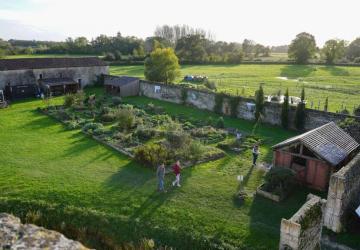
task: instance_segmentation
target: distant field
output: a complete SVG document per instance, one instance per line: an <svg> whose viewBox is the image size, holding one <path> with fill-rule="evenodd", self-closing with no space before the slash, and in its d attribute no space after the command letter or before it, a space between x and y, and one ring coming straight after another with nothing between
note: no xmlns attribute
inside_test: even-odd
<svg viewBox="0 0 360 250"><path fill-rule="evenodd" d="M27 58L40 58L57 57L98 57L98 55L84 55L66 54L32 54L28 55L14 55L6 56L5 59L10 59Z"/></svg>
<svg viewBox="0 0 360 250"><path fill-rule="evenodd" d="M329 66L311 65L307 66L301 65L257 65L210 65L182 66L181 71L181 76L175 81L180 83L184 75L191 74L205 75L218 84L218 90L244 96L253 96L260 83L263 83L265 94L274 94L281 90L283 94L288 87L291 96L299 96L301 91L302 86L305 86L306 96L309 109L312 102L314 110L319 106L323 110L326 97L329 97L329 110L334 112L339 111L346 107L352 114L354 106L360 105L360 67L342 66ZM110 73L117 75L129 75L143 78L143 66L110 66Z"/></svg>

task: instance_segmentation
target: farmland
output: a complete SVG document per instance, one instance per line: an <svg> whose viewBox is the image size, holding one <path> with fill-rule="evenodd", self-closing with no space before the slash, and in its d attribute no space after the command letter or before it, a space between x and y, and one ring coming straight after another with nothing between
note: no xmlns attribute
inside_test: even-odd
<svg viewBox="0 0 360 250"><path fill-rule="evenodd" d="M360 104L359 98L360 92L360 67L340 66L300 65L257 65L245 64L243 65L204 65L190 66L186 65L181 67L181 75L176 81L177 83L181 81L185 75L204 75L208 76L210 81L216 81L219 91L246 96L253 96L260 83L263 83L265 94L276 94L280 90L283 94L288 87L290 95L299 96L303 85L305 87L307 107L311 109L311 102L314 109L323 109L326 97L328 97L329 103L329 111L340 111L345 108L351 113L354 107ZM117 75L127 75L141 77L143 78L143 66L110 66L110 73Z"/></svg>

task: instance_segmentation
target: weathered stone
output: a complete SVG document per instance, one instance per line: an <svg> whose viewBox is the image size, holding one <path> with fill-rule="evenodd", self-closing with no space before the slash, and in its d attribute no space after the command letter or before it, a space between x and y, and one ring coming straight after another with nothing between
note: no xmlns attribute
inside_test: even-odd
<svg viewBox="0 0 360 250"><path fill-rule="evenodd" d="M61 234L55 231L49 230L30 224L22 224L19 218L13 216L5 213L0 213L0 249L50 249L83 250L88 249L80 243L66 238Z"/></svg>

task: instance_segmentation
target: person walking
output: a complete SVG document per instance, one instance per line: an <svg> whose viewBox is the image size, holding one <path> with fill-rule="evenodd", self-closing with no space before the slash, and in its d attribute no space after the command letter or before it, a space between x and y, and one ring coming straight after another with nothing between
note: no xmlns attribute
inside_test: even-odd
<svg viewBox="0 0 360 250"><path fill-rule="evenodd" d="M164 188L165 169L165 167L164 163L163 163L158 166L156 174L158 179L158 191L161 192L166 192L166 190Z"/></svg>
<svg viewBox="0 0 360 250"><path fill-rule="evenodd" d="M179 160L178 159L173 167L173 171L175 175L175 179L172 183L173 186L178 185L176 186L181 187L180 182L180 178L181 168Z"/></svg>
<svg viewBox="0 0 360 250"><path fill-rule="evenodd" d="M253 166L256 166L256 162L259 154L260 154L259 149L258 143L257 145L256 143L253 147L252 151L253 159Z"/></svg>

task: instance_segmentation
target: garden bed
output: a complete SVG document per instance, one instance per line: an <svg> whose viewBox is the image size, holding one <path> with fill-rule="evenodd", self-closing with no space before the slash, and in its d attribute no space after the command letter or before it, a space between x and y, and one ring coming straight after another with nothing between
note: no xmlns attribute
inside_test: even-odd
<svg viewBox="0 0 360 250"><path fill-rule="evenodd" d="M216 160L225 156L224 151L218 146L223 142L233 137L223 127L223 120L209 122L189 121L180 116L178 117L172 117L164 113L161 107L150 104L141 107L137 107L123 103L119 97L105 96L97 101L95 96L86 97L80 93L79 94L71 95L65 97L64 105L52 106L48 106L40 110L44 113L63 123L69 129L81 129L82 132L99 142L110 147L115 150L132 158L146 166L155 168L158 164L163 163L167 166L171 166L176 160L180 160L183 167L190 167L198 164ZM170 172L169 168L166 172Z"/></svg>

